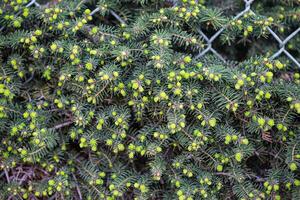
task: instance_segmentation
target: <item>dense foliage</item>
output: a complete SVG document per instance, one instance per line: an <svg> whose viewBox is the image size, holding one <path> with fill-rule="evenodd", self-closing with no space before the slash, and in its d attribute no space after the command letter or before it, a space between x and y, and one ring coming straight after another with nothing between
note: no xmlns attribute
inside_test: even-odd
<svg viewBox="0 0 300 200"><path fill-rule="evenodd" d="M180 1L154 0L74 0L39 2L26 7L30 0L1 0L0 8L0 115L0 199L70 199L78 200L107 199L163 199L167 200L228 199L255 200L270 199L300 199L300 79L299 68L284 55L273 61L269 57L278 50L277 43L269 33L267 26L284 38L300 26L300 0L269 0L253 1L250 10L238 19L232 18L246 7L243 0L184 0ZM194 57L208 45L198 32L199 28L209 36L224 26L224 32L214 41L213 46L224 58L231 61L223 62L209 53L199 58ZM286 48L299 62L300 54L300 38L299 34L286 44Z"/></svg>

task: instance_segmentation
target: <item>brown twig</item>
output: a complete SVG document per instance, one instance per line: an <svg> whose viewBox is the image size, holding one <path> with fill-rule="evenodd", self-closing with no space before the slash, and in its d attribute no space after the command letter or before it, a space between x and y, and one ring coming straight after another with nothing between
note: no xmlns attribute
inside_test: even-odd
<svg viewBox="0 0 300 200"><path fill-rule="evenodd" d="M57 130L58 129L68 126L74 123L74 121L67 121L61 124L56 125L53 129Z"/></svg>
<svg viewBox="0 0 300 200"><path fill-rule="evenodd" d="M4 169L4 172L8 183L10 183L10 178L8 173L6 169Z"/></svg>
<svg viewBox="0 0 300 200"><path fill-rule="evenodd" d="M82 195L79 187L77 183L76 185L76 189L79 196L79 200L82 200ZM72 175L75 181L77 182L76 176L72 173Z"/></svg>

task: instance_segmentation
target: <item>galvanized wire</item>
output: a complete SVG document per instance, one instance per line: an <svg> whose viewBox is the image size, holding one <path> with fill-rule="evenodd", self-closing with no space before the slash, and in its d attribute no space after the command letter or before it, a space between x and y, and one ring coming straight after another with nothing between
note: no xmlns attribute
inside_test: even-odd
<svg viewBox="0 0 300 200"><path fill-rule="evenodd" d="M285 45L294 37L300 32L300 27L299 27L292 33L283 40L269 27L266 28L275 39L278 42L279 50L270 57L270 59L274 59L276 58L283 53L295 64L300 68L300 64L299 61L297 61L295 57L290 54L285 48ZM212 47L213 43L220 34L227 28L229 24L218 30L210 39L205 33L203 33L201 29L198 30L199 34L203 37L208 47L201 51L200 51L196 58L198 58L204 55L209 52L211 52L217 56L219 58L225 62L227 61ZM245 9L238 14L232 19L235 20L239 18L247 12L252 12L250 13L254 14L256 13L251 10L251 4L255 1L253 0L244 0L245 4Z"/></svg>
<svg viewBox="0 0 300 200"><path fill-rule="evenodd" d="M122 24L126 24L124 20L112 10L108 11ZM90 14L92 16L96 14L96 13L100 11L100 9L98 6L97 8L93 10Z"/></svg>
<svg viewBox="0 0 300 200"><path fill-rule="evenodd" d="M266 28L269 32L275 39L278 43L279 50L270 57L270 59L274 59L281 55L281 54L285 54L290 60L300 68L300 64L298 60L285 49L285 45L300 32L300 27L299 27L292 33L283 40L269 27ZM204 55L209 52L211 52L224 62L226 62L226 58L225 60L212 46L213 43L220 35L229 25L228 23L209 38L201 29L198 29L199 34L202 36L205 41L207 45L207 46L204 50L200 51L196 57L197 58L198 58ZM255 14L255 12L251 10L251 4L255 1L253 0L243 0L245 4L245 6L244 10L237 14L233 19L234 21L242 16L247 12L252 12L250 13ZM126 24L124 20L115 12L112 10L108 11L122 24ZM32 0L25 6L28 7L33 6L33 5L37 7L42 7L41 6L36 0ZM98 6L97 8L93 10L90 14L92 16L96 14L101 10ZM1 26L0 31L1 31L5 28Z"/></svg>

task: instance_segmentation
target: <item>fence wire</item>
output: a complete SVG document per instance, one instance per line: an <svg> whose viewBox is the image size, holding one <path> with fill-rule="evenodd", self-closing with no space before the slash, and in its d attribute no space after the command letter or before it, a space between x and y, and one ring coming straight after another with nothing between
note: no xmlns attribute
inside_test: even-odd
<svg viewBox="0 0 300 200"><path fill-rule="evenodd" d="M299 27L292 33L283 40L269 27L266 28L275 39L278 42L279 50L270 57L270 59L274 59L283 53L300 68L300 64L296 59L296 58L289 53L285 48L285 45L294 37L300 32L300 27ZM207 48L202 51L200 51L196 58L198 58L204 55L208 52L212 52L214 54L219 58L225 62L227 61L212 47L213 43L222 32L226 29L228 25L222 28L218 31L210 38L207 37L201 30L202 29L198 29L199 34L203 37L207 44ZM251 10L251 4L255 1L253 0L243 0L245 4L245 9L238 14L232 19L235 20L239 18L245 14L246 12L250 12L255 15L255 12Z"/></svg>
<svg viewBox="0 0 300 200"><path fill-rule="evenodd" d="M274 59L281 55L281 54L285 54L296 66L300 68L300 64L295 57L288 52L285 47L286 44L300 32L300 27L299 27L293 32L284 39L282 40L279 35L277 35L270 27L266 27L269 32L275 39L278 43L279 50L270 57L270 59ZM212 46L213 43L228 26L229 24L225 26L224 26L213 35L209 38L201 29L198 29L199 34L202 36L205 41L207 45L207 46L204 50L200 51L196 57L197 58L201 57L209 52L211 52L224 62L226 62L226 61ZM251 10L251 4L255 1L253 0L243 0L245 4L245 9L236 15L232 20L236 20L245 14L245 13L250 12L255 15L256 14L255 12ZM124 20L112 10L108 11L122 24L126 24ZM38 0L32 0L25 6L28 7L32 6L41 7L41 5L36 1ZM97 8L93 10L90 14L92 16L96 14L101 10L98 6ZM1 26L0 31L1 31L5 28Z"/></svg>

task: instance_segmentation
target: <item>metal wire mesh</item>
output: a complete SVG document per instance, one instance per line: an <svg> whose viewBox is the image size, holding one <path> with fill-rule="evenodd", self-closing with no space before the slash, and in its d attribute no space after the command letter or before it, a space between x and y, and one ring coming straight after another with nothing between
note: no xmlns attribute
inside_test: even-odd
<svg viewBox="0 0 300 200"><path fill-rule="evenodd" d="M284 54L295 64L300 68L300 64L293 55L292 55L285 49L285 45L294 37L300 32L300 27L299 27L292 33L283 40L269 27L267 27L267 29L270 33L276 40L278 42L279 50L270 57L270 59L274 59L282 54ZM199 34L203 37L207 45L207 46L204 50L200 51L196 58L198 58L204 55L209 52L211 52L214 54L223 61L226 62L226 61L212 46L213 43L227 27L228 25L223 27L219 30L213 35L209 38L201 29L198 29ZM255 14L255 12L251 10L251 4L255 1L253 0L243 0L245 4L245 9L236 15L233 19L234 21L242 16L247 12L252 12L250 13ZM112 10L110 10L110 12L120 23L125 24L125 21L118 15ZM25 6L27 7L34 6L41 7L41 6L36 0L32 0ZM101 10L98 7L92 11L90 15L94 15ZM0 31L3 30L4 27L0 27Z"/></svg>
<svg viewBox="0 0 300 200"><path fill-rule="evenodd" d="M293 56L285 49L285 45L294 37L300 32L300 27L299 27L292 33L283 40L269 27L267 27L267 29L270 33L276 40L278 42L279 50L270 57L270 59L274 59L283 53L300 68L300 63L296 60L294 56ZM201 30L201 29L198 30L199 34L203 37L207 44L207 48L200 52L199 53L196 57L197 58L198 58L204 55L209 51L216 55L218 57L225 62L227 61L212 47L212 43L216 40L216 38L228 27L226 26L217 31L211 38L208 38ZM255 14L255 12L251 10L251 4L255 1L253 0L244 0L245 4L245 9L238 14L232 19L235 20L239 18L247 12L252 12L250 13Z"/></svg>

